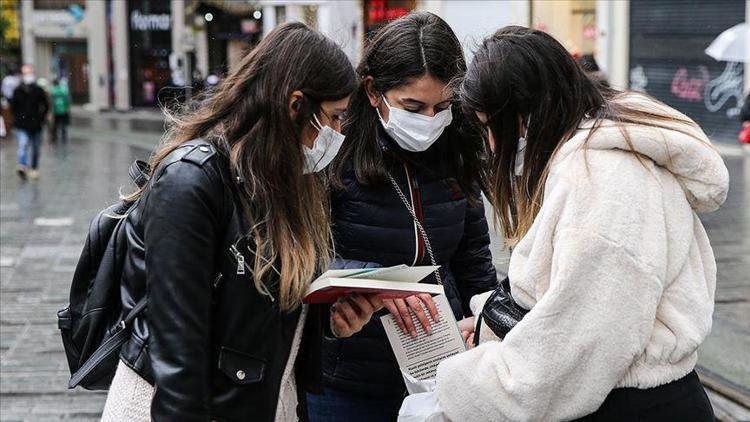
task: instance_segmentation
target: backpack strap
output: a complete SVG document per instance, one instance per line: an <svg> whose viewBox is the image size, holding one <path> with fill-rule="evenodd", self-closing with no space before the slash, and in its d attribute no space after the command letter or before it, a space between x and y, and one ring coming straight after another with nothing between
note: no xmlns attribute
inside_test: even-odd
<svg viewBox="0 0 750 422"><path fill-rule="evenodd" d="M125 318L120 321L115 328L111 336L104 341L91 355L86 361L71 377L68 383L68 388L74 388L85 379L88 374L113 353L117 352L125 342L129 340L131 335L129 324L146 308L147 302L147 298L145 297L138 301Z"/></svg>
<svg viewBox="0 0 750 422"><path fill-rule="evenodd" d="M129 169L129 175L132 181L141 189L148 181L150 177L150 168L149 164L144 161L140 160L135 160L131 165Z"/></svg>

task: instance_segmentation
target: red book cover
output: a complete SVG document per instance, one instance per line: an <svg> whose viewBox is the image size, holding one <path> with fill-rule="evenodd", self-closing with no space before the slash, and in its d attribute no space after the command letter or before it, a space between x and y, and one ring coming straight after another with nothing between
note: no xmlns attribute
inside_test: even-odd
<svg viewBox="0 0 750 422"><path fill-rule="evenodd" d="M311 304L334 303L339 297L348 295L355 292L363 294L380 293L382 298L398 298L405 297L420 293L441 294L443 290L442 286L418 282L435 271L438 267L410 267L403 265L401 266L378 269L354 270L334 270L328 271L311 284L303 303Z"/></svg>

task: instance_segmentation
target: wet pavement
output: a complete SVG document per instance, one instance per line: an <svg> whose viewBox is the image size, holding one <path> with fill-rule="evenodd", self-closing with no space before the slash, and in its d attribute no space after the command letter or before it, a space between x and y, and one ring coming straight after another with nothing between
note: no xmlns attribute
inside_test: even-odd
<svg viewBox="0 0 750 422"><path fill-rule="evenodd" d="M115 201L119 187L128 186L127 168L135 158L144 159L158 140L160 123L152 119L116 121L117 117L107 119L85 116L73 121L80 127L71 129L72 138L66 146L44 144L41 160L41 179L22 181L15 175L15 141L11 138L0 141L0 320L0 421L98 420L105 397L103 393L67 390L66 385L69 375L56 324L56 311L67 304L70 280L82 246L90 219L101 209ZM750 178L750 158L730 147L732 153L725 157L733 180L728 202L719 212L702 217L716 253L719 274L713 332L701 350L700 365L720 382L750 398L750 325ZM494 252L499 272L507 268L507 254L499 250L499 238L494 236Z"/></svg>
<svg viewBox="0 0 750 422"><path fill-rule="evenodd" d="M56 311L67 305L69 285L88 229L89 221L98 211L116 200L118 189L126 185L128 164L134 159L148 157L148 150L126 144L73 137L68 145L55 147L45 144L41 158L41 178L36 181L20 181L15 174L15 140L0 140L0 302L0 418L4 421L35 421L60 420L93 421L99 419L105 396L101 393L67 390L68 370L57 328Z"/></svg>

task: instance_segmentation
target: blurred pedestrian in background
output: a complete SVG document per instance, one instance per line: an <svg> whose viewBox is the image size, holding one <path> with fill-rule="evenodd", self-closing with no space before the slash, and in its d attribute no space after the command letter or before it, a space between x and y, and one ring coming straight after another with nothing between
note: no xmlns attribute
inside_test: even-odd
<svg viewBox="0 0 750 422"><path fill-rule="evenodd" d="M41 132L49 107L49 103L46 92L36 82L33 66L27 64L22 67L22 74L21 83L14 91L10 102L13 115L13 124L18 142L18 159L17 174L24 180L27 175L33 179L39 178L38 168L41 142ZM31 157L29 157L29 147L31 151Z"/></svg>
<svg viewBox="0 0 750 422"><path fill-rule="evenodd" d="M584 71L589 78L596 82L599 87L604 87L609 88L610 86L606 73L601 70L593 54L584 54L577 59L577 61L580 66Z"/></svg>
<svg viewBox="0 0 750 422"><path fill-rule="evenodd" d="M6 137L12 126L12 112L10 108L10 101L16 88L20 85L21 81L17 65L12 64L7 67L7 73L2 80L0 90L0 105L2 114L2 118L5 131L0 136L2 137Z"/></svg>
<svg viewBox="0 0 750 422"><path fill-rule="evenodd" d="M59 78L55 78L50 92L52 100L53 121L52 128L52 134L51 141L55 143L58 139L63 143L67 143L67 128L70 123L70 112L71 96L67 84L61 83Z"/></svg>
<svg viewBox="0 0 750 422"><path fill-rule="evenodd" d="M738 141L742 144L750 144L750 92L745 98L743 107L740 114L740 119L742 122L742 127L740 132L738 136Z"/></svg>

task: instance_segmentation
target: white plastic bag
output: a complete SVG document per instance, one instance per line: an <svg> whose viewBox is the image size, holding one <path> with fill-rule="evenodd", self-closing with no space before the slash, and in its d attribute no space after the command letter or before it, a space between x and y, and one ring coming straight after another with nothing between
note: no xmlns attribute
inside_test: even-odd
<svg viewBox="0 0 750 422"><path fill-rule="evenodd" d="M438 400L436 392L432 391L430 392L412 394L406 397L400 408L397 421L400 422L451 422L443 412Z"/></svg>
<svg viewBox="0 0 750 422"><path fill-rule="evenodd" d="M397 422L451 422L443 412L438 400L436 390L436 379L419 380L402 371L402 375L404 379L407 389L410 394L403 402L398 415Z"/></svg>

